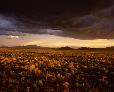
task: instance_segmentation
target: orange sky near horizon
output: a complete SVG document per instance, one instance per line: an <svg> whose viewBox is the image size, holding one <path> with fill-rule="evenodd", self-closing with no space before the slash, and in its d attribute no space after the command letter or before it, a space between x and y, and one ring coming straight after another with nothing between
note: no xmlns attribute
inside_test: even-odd
<svg viewBox="0 0 114 92"><path fill-rule="evenodd" d="M0 46L19 46L32 45L36 45L44 47L59 47L68 46L76 48L79 47L87 47L102 48L112 46L114 46L114 40L112 39L100 39L86 40L76 39L68 37L64 37L52 35L46 34L24 34L24 36L12 35L1 35L0 38Z"/></svg>

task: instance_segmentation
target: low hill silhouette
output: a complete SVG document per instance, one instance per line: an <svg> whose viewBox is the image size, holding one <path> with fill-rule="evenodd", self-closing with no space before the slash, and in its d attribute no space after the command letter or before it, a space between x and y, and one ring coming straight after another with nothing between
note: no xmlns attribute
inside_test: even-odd
<svg viewBox="0 0 114 92"><path fill-rule="evenodd" d="M27 49L32 48L42 48L40 46L34 45L28 45L24 46L14 46L10 47L6 46L1 46L0 48L29 48Z"/></svg>
<svg viewBox="0 0 114 92"><path fill-rule="evenodd" d="M67 47L62 47L58 49L60 50L75 50L73 48L66 46Z"/></svg>
<svg viewBox="0 0 114 92"><path fill-rule="evenodd" d="M28 45L24 46L15 46L12 48L40 48L40 46L34 45Z"/></svg>
<svg viewBox="0 0 114 92"><path fill-rule="evenodd" d="M81 47L77 49L79 50L114 50L114 46L110 47L102 48L95 48L85 47Z"/></svg>

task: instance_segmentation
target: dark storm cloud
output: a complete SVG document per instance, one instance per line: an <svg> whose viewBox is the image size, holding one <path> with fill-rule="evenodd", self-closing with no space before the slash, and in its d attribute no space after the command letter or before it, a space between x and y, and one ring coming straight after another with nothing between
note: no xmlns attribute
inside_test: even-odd
<svg viewBox="0 0 114 92"><path fill-rule="evenodd" d="M16 23L15 19L7 16L7 17L3 15L0 15L0 29L5 29L12 30L13 28L13 30L17 28L16 24L14 23Z"/></svg>
<svg viewBox="0 0 114 92"><path fill-rule="evenodd" d="M64 13L73 13L73 15L81 15L89 13L92 11L94 11L108 6L111 5L113 0L3 0L1 1L0 2L0 12L7 13L5 12L10 13L12 13L19 14L33 18L40 19L45 18L47 17L56 15Z"/></svg>
<svg viewBox="0 0 114 92"><path fill-rule="evenodd" d="M114 16L114 5L113 0L78 0L72 1L74 0L68 1L65 0L61 1L47 0L43 1L39 0L27 1L22 1L16 0L18 1L10 2L8 0L7 4L5 1L0 4L0 12L2 13L9 14L9 15L13 14L16 15L12 17L4 16L0 16L0 34L6 34L10 31L26 33L39 34L49 34L63 36L71 37L79 39L113 39L114 37Z"/></svg>
<svg viewBox="0 0 114 92"><path fill-rule="evenodd" d="M15 16L11 17L13 16L0 15L0 35L21 35L21 36L25 34L23 33L28 33L37 34L35 33L40 34L45 34L58 35L62 34L62 31L60 30L56 30L50 29L44 25L44 22L42 26L41 23L42 25L41 21L40 23L36 21L29 21L31 20L27 21L26 19L26 22L21 21L22 19L23 21L22 17L18 18L20 17L13 17ZM21 18L21 20L19 19Z"/></svg>
<svg viewBox="0 0 114 92"><path fill-rule="evenodd" d="M113 18L114 14L114 7L110 7L105 9L99 11L99 12L92 14L86 15L81 17L75 18L75 17L71 20L65 21L69 23L70 24L66 24L68 25L62 29L66 31L63 32L67 32L67 34L65 34L75 38L84 39L97 39L101 38L105 39L105 38L109 39L113 39L114 37L114 16ZM68 22L69 21L71 22Z"/></svg>

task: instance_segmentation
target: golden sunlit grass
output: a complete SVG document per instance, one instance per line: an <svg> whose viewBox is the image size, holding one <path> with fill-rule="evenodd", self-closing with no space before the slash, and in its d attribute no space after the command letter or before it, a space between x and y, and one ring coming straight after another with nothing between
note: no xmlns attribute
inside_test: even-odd
<svg viewBox="0 0 114 92"><path fill-rule="evenodd" d="M113 92L114 82L114 52L108 51L104 52L100 52L73 50L64 50L44 49L23 49L5 48L1 48L0 51L0 80L1 82L0 87L0 91L3 92L11 91L12 92Z"/></svg>

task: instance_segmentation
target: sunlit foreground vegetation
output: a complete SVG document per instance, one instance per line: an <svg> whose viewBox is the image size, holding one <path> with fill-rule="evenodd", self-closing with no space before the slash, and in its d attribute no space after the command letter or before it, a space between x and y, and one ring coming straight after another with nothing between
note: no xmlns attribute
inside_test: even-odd
<svg viewBox="0 0 114 92"><path fill-rule="evenodd" d="M41 49L21 49L1 48L0 51L0 92L114 92L114 52L109 51L103 52L84 51L72 50L61 50Z"/></svg>

